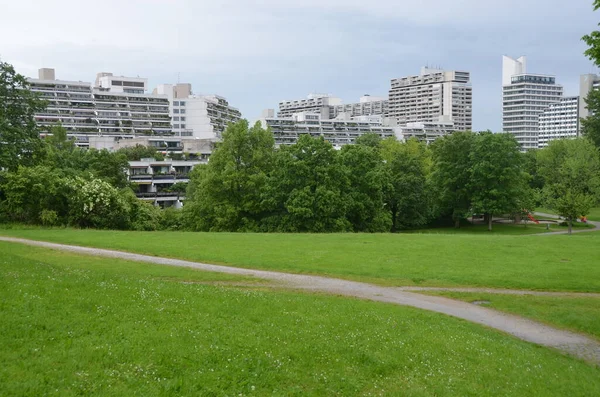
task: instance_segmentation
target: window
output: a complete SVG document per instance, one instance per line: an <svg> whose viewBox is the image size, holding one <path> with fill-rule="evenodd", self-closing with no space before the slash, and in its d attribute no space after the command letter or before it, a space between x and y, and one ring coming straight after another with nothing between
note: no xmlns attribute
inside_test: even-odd
<svg viewBox="0 0 600 397"><path fill-rule="evenodd" d="M184 129L186 128L186 125L185 124L181 124L181 128Z"/></svg>
<svg viewBox="0 0 600 397"><path fill-rule="evenodd" d="M183 116L179 119L181 119L181 121L186 121L186 117Z"/></svg>
<svg viewBox="0 0 600 397"><path fill-rule="evenodd" d="M180 106L186 106L186 102L185 101L181 101L180 104Z"/></svg>
<svg viewBox="0 0 600 397"><path fill-rule="evenodd" d="M179 129L179 124L173 124L173 128L175 129Z"/></svg>
<svg viewBox="0 0 600 397"><path fill-rule="evenodd" d="M173 117L173 121L178 121L181 119L178 117Z"/></svg>
<svg viewBox="0 0 600 397"><path fill-rule="evenodd" d="M185 109L180 109L180 113L183 114L187 113L186 112Z"/></svg>
<svg viewBox="0 0 600 397"><path fill-rule="evenodd" d="M174 101L173 104L173 106L179 106L179 102L178 101Z"/></svg>
<svg viewBox="0 0 600 397"><path fill-rule="evenodd" d="M179 112L179 109L173 109L173 113L175 114L179 114L180 110Z"/></svg>

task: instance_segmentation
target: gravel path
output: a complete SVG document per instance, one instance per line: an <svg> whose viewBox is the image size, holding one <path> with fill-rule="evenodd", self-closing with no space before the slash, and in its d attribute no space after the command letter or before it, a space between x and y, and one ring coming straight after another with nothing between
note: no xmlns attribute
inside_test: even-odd
<svg viewBox="0 0 600 397"><path fill-rule="evenodd" d="M402 290L392 287L384 287L364 283L324 277L292 274L221 266L110 250L67 245L0 236L0 241L12 242L89 255L174 266L191 268L208 271L249 276L277 282L284 287L359 298L413 307L452 316L499 330L523 340L556 349L600 366L600 342L579 334L558 329L526 319L468 303L435 296L428 296Z"/></svg>
<svg viewBox="0 0 600 397"><path fill-rule="evenodd" d="M600 231L600 222L597 222L588 220L587 223L593 225L593 228L579 229L573 229L571 233L578 233L595 232ZM534 215L545 218L550 219L560 219L558 215L536 212L535 211ZM532 234L529 236L554 235L559 235L568 234L568 231L561 231L559 232L552 232L546 233Z"/></svg>
<svg viewBox="0 0 600 397"><path fill-rule="evenodd" d="M524 296L528 295L541 296L568 297L593 298L600 298L600 293L565 292L534 291L528 290L499 289L493 288L474 288L452 287L426 287L408 286L406 287L397 287L397 290L411 292L425 292L429 291L436 292L453 292L476 293L502 294L507 295L515 295Z"/></svg>

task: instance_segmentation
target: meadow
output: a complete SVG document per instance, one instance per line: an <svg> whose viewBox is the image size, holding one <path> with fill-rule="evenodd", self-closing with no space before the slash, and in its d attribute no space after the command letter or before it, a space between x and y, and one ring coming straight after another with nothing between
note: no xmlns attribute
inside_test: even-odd
<svg viewBox="0 0 600 397"><path fill-rule="evenodd" d="M600 250L595 249L600 241L600 231L575 235L524 236L473 234L281 234L104 231L96 230L22 228L0 229L0 235L20 237L62 243L126 251L150 255L178 258L209 263L296 273L317 274L393 286L466 286L561 291L600 292Z"/></svg>
<svg viewBox="0 0 600 397"><path fill-rule="evenodd" d="M453 318L409 308L345 298L265 289L259 285L240 287L233 284L249 280L233 276L79 255L0 241L0 395L21 396L56 395L141 395L148 396L187 395L328 395L487 396L508 395L531 396L587 396L600 394L600 369L551 350L520 341L507 335Z"/></svg>

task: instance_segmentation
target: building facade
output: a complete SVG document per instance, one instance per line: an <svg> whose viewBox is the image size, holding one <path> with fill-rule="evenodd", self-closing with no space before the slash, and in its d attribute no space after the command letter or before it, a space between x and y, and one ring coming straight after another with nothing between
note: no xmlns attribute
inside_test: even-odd
<svg viewBox="0 0 600 397"><path fill-rule="evenodd" d="M277 113L277 117L281 118L292 117L292 115L304 112L310 112L315 114L319 114L321 118L326 119L335 118L335 107L341 105L342 105L342 100L329 94L311 94L305 99L283 101L279 103L279 110Z"/></svg>
<svg viewBox="0 0 600 397"><path fill-rule="evenodd" d="M423 68L420 74L391 80L391 88L389 92L389 117L395 118L400 126L415 122L428 123L454 123L453 131L472 130L472 87L470 81L470 73L462 71L447 71L435 69Z"/></svg>
<svg viewBox="0 0 600 397"><path fill-rule="evenodd" d="M545 148L551 140L558 139L572 139L579 136L579 113L580 97L576 96L574 97L562 97L559 102L550 104L539 116L538 123L538 148Z"/></svg>
<svg viewBox="0 0 600 397"><path fill-rule="evenodd" d="M241 114L239 110L229 105L228 101L223 97L216 95L192 95L191 84L180 84L174 85L168 84L164 84L159 86L152 92L162 95L166 95L170 101L170 114L172 118L172 128L175 135L182 137L192 137L202 139L220 139L228 124L238 122L241 118Z"/></svg>
<svg viewBox="0 0 600 397"><path fill-rule="evenodd" d="M427 123L419 122L412 123L408 123L400 128L402 139L405 141L409 139L415 139L424 142L428 145L435 141L435 140L444 136L452 134L454 131L454 123L450 122Z"/></svg>
<svg viewBox="0 0 600 397"><path fill-rule="evenodd" d="M586 101L585 101L587 97L592 90L596 90L600 88L600 76L593 74L585 74L580 76L580 90L579 95L580 99L579 106L579 118L587 118L590 114L587 108Z"/></svg>
<svg viewBox="0 0 600 397"><path fill-rule="evenodd" d="M367 116L352 118L347 115L335 119L323 118L319 114L308 111L294 114L289 117L274 117L274 110L266 110L261 121L264 128L270 128L274 136L276 145L288 145L295 144L300 136L306 134L316 137L322 137L337 148L349 144L353 144L358 137L368 133L376 133L383 139L395 136L401 138L398 127L386 126L381 116Z"/></svg>
<svg viewBox="0 0 600 397"><path fill-rule="evenodd" d="M39 79L27 79L31 85L31 90L39 94L47 103L47 108L34 116L43 133L48 133L50 128L60 123L67 131L68 136L74 138L79 146L88 146L89 137L99 135L120 137L147 136L172 136L171 121L169 114L169 102L167 96L145 94L146 79L130 78L104 73L99 74L97 79L98 85L93 87L91 83L60 80L55 79L54 69L40 69Z"/></svg>
<svg viewBox="0 0 600 397"><path fill-rule="evenodd" d="M354 103L334 106L333 111L333 118L334 118L343 113L347 114L351 117L367 116L378 115L387 116L389 112L389 100L386 98L370 96L371 95L365 95L360 98L359 103Z"/></svg>
<svg viewBox="0 0 600 397"><path fill-rule="evenodd" d="M563 96L563 87L557 84L554 76L538 74L531 74L526 72L526 58L522 57L515 60L504 55L503 60L503 83L502 91L503 97L503 131L514 135L524 151L538 148L539 124L539 116L551 105L559 102Z"/></svg>

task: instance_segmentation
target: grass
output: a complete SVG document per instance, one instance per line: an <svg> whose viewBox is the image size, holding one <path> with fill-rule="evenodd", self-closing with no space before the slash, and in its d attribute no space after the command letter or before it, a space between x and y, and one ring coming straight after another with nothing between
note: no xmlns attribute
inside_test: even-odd
<svg viewBox="0 0 600 397"><path fill-rule="evenodd" d="M501 224L495 223L491 232L488 229L487 225L482 224L468 225L464 225L457 229L452 227L434 228L411 231L410 233L417 234L478 234L501 235L527 235L563 231L567 231L569 227L560 226L552 223L547 230L546 224L536 224L530 221L527 225L523 224ZM574 228L586 228L590 227L589 225L579 224L575 224Z"/></svg>
<svg viewBox="0 0 600 397"><path fill-rule="evenodd" d="M529 318L557 327L585 333L600 340L600 297L583 297L563 296L565 297L527 295L523 296L483 293L444 292L422 292L427 294L443 296L468 302L483 301L491 302L485 306Z"/></svg>
<svg viewBox="0 0 600 397"><path fill-rule="evenodd" d="M155 396L186 395L397 395L417 396L450 395L588 396L600 394L600 369L550 350L520 341L497 332L453 318L403 307L336 297L178 282L192 280L200 282L233 281L236 277L90 257L0 242L0 395L21 396L56 395L132 395Z"/></svg>
<svg viewBox="0 0 600 397"><path fill-rule="evenodd" d="M556 235L550 236L433 235L405 234L265 234L203 233L169 232L132 232L62 229L0 229L0 234L63 243L128 251L145 254L251 268L300 273L318 274L377 283L382 285L467 286L564 291L600 292L600 250L596 249L600 241L600 233L585 233L575 236Z"/></svg>
<svg viewBox="0 0 600 397"><path fill-rule="evenodd" d="M600 207L596 207L591 209L589 215L588 213L587 219L594 221L600 222ZM556 211L546 208L538 208L536 211L549 214L556 214Z"/></svg>

